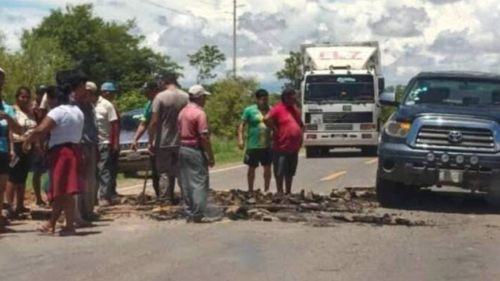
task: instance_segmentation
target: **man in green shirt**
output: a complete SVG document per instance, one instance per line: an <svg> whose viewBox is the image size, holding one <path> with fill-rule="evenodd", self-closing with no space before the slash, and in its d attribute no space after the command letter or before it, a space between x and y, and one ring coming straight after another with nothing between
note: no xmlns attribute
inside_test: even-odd
<svg viewBox="0 0 500 281"><path fill-rule="evenodd" d="M142 92L147 96L148 100L145 104L142 116L140 120L141 121L138 127L134 136L131 148L136 151L138 147L138 141L146 131L149 125L152 115L152 102L157 94L161 91L159 84L155 81L149 81L144 84L142 88ZM153 154L150 158L153 183L153 187L155 191L157 198L159 195L159 178L156 167L156 162Z"/></svg>
<svg viewBox="0 0 500 281"><path fill-rule="evenodd" d="M272 161L271 146L271 130L267 127L263 121L265 116L269 110L269 95L267 91L263 89L258 89L255 94L256 104L249 106L244 109L238 131L238 144L240 149L246 148L244 159L244 163L249 166L247 175L248 187L249 192L253 192L255 176L255 171L259 164L263 166L264 170L264 189L266 192L269 190L271 178L271 165ZM244 132L246 127L246 135Z"/></svg>

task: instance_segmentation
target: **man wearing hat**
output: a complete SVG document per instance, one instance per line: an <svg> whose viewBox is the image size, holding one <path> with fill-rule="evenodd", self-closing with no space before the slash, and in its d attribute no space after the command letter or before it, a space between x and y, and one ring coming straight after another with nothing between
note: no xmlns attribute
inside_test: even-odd
<svg viewBox="0 0 500 281"><path fill-rule="evenodd" d="M99 205L104 206L110 205L115 194L117 166L118 162L120 123L118 113L111 101L112 101L116 92L116 88L112 82L106 82L101 85L101 94L98 98L95 107L98 132L99 148L98 176L99 188L98 195L99 201Z"/></svg>
<svg viewBox="0 0 500 281"><path fill-rule="evenodd" d="M177 121L179 113L189 101L189 95L180 89L179 89L176 76L173 74L162 77L162 83L165 90L160 93L154 98L152 106L152 116L149 126L150 144L152 152L155 154L158 173L160 178L159 183L160 199L175 204L174 190L175 186L175 180L178 170L179 139Z"/></svg>
<svg viewBox="0 0 500 281"><path fill-rule="evenodd" d="M138 150L138 141L143 135L146 131L149 124L151 120L152 112L152 102L156 96L160 91L160 84L156 81L150 81L143 84L142 91L146 96L148 100L144 106L144 109L140 124L139 125L134 136L132 144L132 150ZM151 168L152 172L153 186L156 195L159 199L160 194L159 191L159 177L157 172L155 156L151 153L150 158Z"/></svg>
<svg viewBox="0 0 500 281"><path fill-rule="evenodd" d="M180 112L178 121L180 141L179 166L179 179L182 189L188 217L188 221L201 222L204 216L209 187L209 172L208 168L214 166L215 162L209 134L207 116L203 109L206 98L210 93L205 90L201 85L194 85L189 90L189 95L190 103Z"/></svg>

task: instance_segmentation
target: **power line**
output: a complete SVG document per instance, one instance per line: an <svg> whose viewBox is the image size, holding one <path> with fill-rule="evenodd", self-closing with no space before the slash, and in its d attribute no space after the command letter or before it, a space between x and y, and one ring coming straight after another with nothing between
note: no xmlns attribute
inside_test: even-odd
<svg viewBox="0 0 500 281"><path fill-rule="evenodd" d="M236 78L237 76L237 69L236 71L237 63L237 43L236 32L236 28L237 4L237 0L233 0L233 77Z"/></svg>

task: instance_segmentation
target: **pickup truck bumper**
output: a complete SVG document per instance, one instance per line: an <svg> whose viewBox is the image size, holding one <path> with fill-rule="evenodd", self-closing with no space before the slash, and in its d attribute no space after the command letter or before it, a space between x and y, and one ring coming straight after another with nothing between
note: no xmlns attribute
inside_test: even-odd
<svg viewBox="0 0 500 281"><path fill-rule="evenodd" d="M409 185L421 187L425 187L447 185L456 186L460 188L487 191L490 187L496 186L500 188L500 153L467 153L443 151L435 151L413 148L403 143L381 143L379 147L379 163L377 176L384 179Z"/></svg>
<svg viewBox="0 0 500 281"><path fill-rule="evenodd" d="M151 169L151 165L149 153L147 149L139 149L138 151L126 150L120 152L118 167L119 172L124 173L133 173L141 171L145 171Z"/></svg>
<svg viewBox="0 0 500 281"><path fill-rule="evenodd" d="M342 147L351 147L374 146L378 146L378 137L379 133L375 131L350 131L344 132L340 131L306 131L304 134L304 146L319 146Z"/></svg>

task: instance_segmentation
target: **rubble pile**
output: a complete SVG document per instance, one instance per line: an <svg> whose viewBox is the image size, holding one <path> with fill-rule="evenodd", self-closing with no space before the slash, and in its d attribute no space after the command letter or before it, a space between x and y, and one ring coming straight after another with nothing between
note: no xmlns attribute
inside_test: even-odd
<svg viewBox="0 0 500 281"><path fill-rule="evenodd" d="M213 197L219 206L225 206L224 213L227 218L234 220L249 219L263 221L306 222L310 223L315 226L327 226L335 222L362 223L385 225L396 225L417 226L427 224L422 221L415 221L401 217L396 214L378 214L374 212L378 206L373 188L344 188L333 190L328 196L302 191L300 193L287 196L280 196L269 194L263 194L258 191L252 194L239 190L232 190L228 192L215 191Z"/></svg>
<svg viewBox="0 0 500 281"><path fill-rule="evenodd" d="M250 193L242 190L218 191L210 191L208 211L209 216L224 218L231 220L249 220L270 222L274 221L291 222L301 222L316 226L331 226L338 223L360 223L380 225L396 225L417 226L428 225L423 221L418 221L405 218L399 214L379 213L374 188L363 188L358 187L334 189L329 195L322 195L309 191L302 191L296 194L286 196L269 193L263 193L259 190ZM184 215L182 204L175 206L158 203L154 198L148 195L142 194L138 196L127 196L122 198L121 204L99 209L99 213L105 218L115 218L135 215L161 221L183 219Z"/></svg>
<svg viewBox="0 0 500 281"><path fill-rule="evenodd" d="M211 191L209 199L209 211L214 216L219 216L234 220L276 221L289 222L302 222L318 226L327 226L337 223L365 223L381 225L396 225L417 226L427 224L422 221L416 221L404 218L397 214L379 214L375 212L378 206L373 188L361 188L357 187L335 189L328 195L322 195L309 191L307 192L303 190L299 193L285 196L269 193L263 193L259 190L250 193L245 191L235 189L228 191ZM183 209L179 206L164 206L156 204L151 197L142 195L137 198L129 197L122 202L140 211L144 211L143 215L156 220L170 220L183 218ZM110 213L119 214L125 210L122 208L114 208Z"/></svg>

